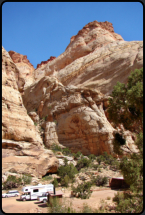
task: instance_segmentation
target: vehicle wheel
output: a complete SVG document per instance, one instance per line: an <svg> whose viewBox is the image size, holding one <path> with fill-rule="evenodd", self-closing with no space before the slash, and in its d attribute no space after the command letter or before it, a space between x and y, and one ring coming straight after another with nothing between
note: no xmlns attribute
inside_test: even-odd
<svg viewBox="0 0 145 215"><path fill-rule="evenodd" d="M15 194L15 198L16 197L19 195Z"/></svg>
<svg viewBox="0 0 145 215"><path fill-rule="evenodd" d="M45 199L44 198L43 203L46 203L48 201Z"/></svg>
<svg viewBox="0 0 145 215"><path fill-rule="evenodd" d="M23 198L23 201L26 201L26 198Z"/></svg>
<svg viewBox="0 0 145 215"><path fill-rule="evenodd" d="M7 194L5 197L8 198Z"/></svg>

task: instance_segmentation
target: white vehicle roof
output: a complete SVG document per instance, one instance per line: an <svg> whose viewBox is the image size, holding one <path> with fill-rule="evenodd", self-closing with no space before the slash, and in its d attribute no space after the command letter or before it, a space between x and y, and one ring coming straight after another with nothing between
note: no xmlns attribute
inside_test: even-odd
<svg viewBox="0 0 145 215"><path fill-rule="evenodd" d="M53 187L55 185L51 184L45 184L47 185L37 184L39 185L31 186L27 186L22 188L23 193L25 190L25 189L29 189L27 191L31 189L44 188Z"/></svg>
<svg viewBox="0 0 145 215"><path fill-rule="evenodd" d="M12 190L7 192L10 192L8 193L14 192L18 192L18 190Z"/></svg>

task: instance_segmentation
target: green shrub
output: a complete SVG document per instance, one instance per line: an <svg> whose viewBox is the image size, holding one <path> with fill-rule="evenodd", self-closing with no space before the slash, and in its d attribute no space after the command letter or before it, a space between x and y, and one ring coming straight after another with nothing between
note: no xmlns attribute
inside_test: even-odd
<svg viewBox="0 0 145 215"><path fill-rule="evenodd" d="M71 150L68 148L63 148L62 151L63 154L66 155L72 155Z"/></svg>
<svg viewBox="0 0 145 215"><path fill-rule="evenodd" d="M61 182L61 186L68 187L68 185L70 181L70 179L68 175L65 175L64 178L61 178L60 184Z"/></svg>
<svg viewBox="0 0 145 215"><path fill-rule="evenodd" d="M54 178L50 175L47 175L43 177L42 180L47 181L48 180L52 180Z"/></svg>
<svg viewBox="0 0 145 215"><path fill-rule="evenodd" d="M20 178L15 177L17 176L9 175L7 179L3 184L3 189L7 190L8 189L20 187L18 186L21 185L22 181L22 179Z"/></svg>
<svg viewBox="0 0 145 215"><path fill-rule="evenodd" d="M82 168L86 167L90 167L89 166L91 162L92 161L88 159L83 157L83 158L80 159L77 163L76 167L78 171Z"/></svg>
<svg viewBox="0 0 145 215"><path fill-rule="evenodd" d="M77 159L81 157L82 155L83 154L79 151L76 153L72 153L72 154L74 157L74 159Z"/></svg>
<svg viewBox="0 0 145 215"><path fill-rule="evenodd" d="M90 189L92 185L91 182L85 182L80 184L76 187L75 188L72 184L71 190L72 188L73 193L75 193L75 196L77 194L76 198L77 197L83 199L88 199L89 198L91 194L91 190Z"/></svg>
<svg viewBox="0 0 145 215"><path fill-rule="evenodd" d="M36 127L38 123L34 122L34 124Z"/></svg>
<svg viewBox="0 0 145 215"><path fill-rule="evenodd" d="M107 177L103 177L98 175L96 178L96 186L102 186L106 184L107 184L108 180L108 178Z"/></svg>
<svg viewBox="0 0 145 215"><path fill-rule="evenodd" d="M93 161L94 160L96 160L96 156L94 154L90 154L88 157L89 159Z"/></svg>
<svg viewBox="0 0 145 215"><path fill-rule="evenodd" d="M70 179L74 179L76 173L78 173L78 172L75 166L71 163L69 164L64 165L66 166L61 166L59 167L57 172L60 177L63 178L67 175L68 175Z"/></svg>
<svg viewBox="0 0 145 215"><path fill-rule="evenodd" d="M26 184L30 184L32 180L32 177L29 175L23 175L22 178L23 183Z"/></svg>
<svg viewBox="0 0 145 215"><path fill-rule="evenodd" d="M52 183L54 186L54 187L58 187L58 182L56 178L55 177Z"/></svg>
<svg viewBox="0 0 145 215"><path fill-rule="evenodd" d="M52 144L50 148L54 153L58 151L61 151L62 153L62 148L58 145L54 143L55 144Z"/></svg>
<svg viewBox="0 0 145 215"><path fill-rule="evenodd" d="M97 157L97 161L99 164L100 166L100 163L104 161L104 157L101 155Z"/></svg>
<svg viewBox="0 0 145 215"><path fill-rule="evenodd" d="M124 200L124 196L123 193L117 192L118 193L114 195L113 200L113 201L118 203L118 205L120 201Z"/></svg>
<svg viewBox="0 0 145 215"><path fill-rule="evenodd" d="M119 169L119 163L116 158L115 158L112 156L107 154L107 152L104 152L103 155L98 156L97 158L97 162L100 164L102 162L103 162L107 165L110 165L111 169L115 171Z"/></svg>

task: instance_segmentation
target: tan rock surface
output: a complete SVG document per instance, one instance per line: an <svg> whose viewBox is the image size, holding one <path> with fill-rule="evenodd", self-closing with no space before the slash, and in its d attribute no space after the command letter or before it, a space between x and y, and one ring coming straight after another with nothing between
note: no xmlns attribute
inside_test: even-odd
<svg viewBox="0 0 145 215"><path fill-rule="evenodd" d="M41 144L35 143L31 143L22 141L18 141L8 140L3 139L2 142L2 173L9 171L12 167L16 172L20 174L25 174L27 173L37 177L40 178L46 174L50 172L52 173L57 171L58 163L59 165L58 161L51 150L47 150L42 147Z"/></svg>
<svg viewBox="0 0 145 215"><path fill-rule="evenodd" d="M128 77L130 73L136 69L142 68L143 64L143 45L142 41L137 42L137 41L130 42L120 41L116 41L102 47L87 55L74 61L74 62L70 64L63 69L59 71L57 77L63 84L68 86L70 85L74 85L79 87L82 86L93 88L100 90L103 94L109 95L112 91L115 84L119 81L123 83L127 83Z"/></svg>
<svg viewBox="0 0 145 215"><path fill-rule="evenodd" d="M24 88L25 81L16 65L15 64L12 60L10 56L6 50L2 47L2 85L8 86L14 88L12 89L20 90L18 91L23 92L23 88Z"/></svg>
<svg viewBox="0 0 145 215"><path fill-rule="evenodd" d="M18 171L28 172L30 167L31 173L36 173L36 168L33 169L34 166L37 166L41 169L38 171L39 177L46 174L49 171L56 171L58 165L57 160L54 156L52 152L45 151L42 140L40 136L36 130L34 123L30 117L28 116L27 111L24 106L20 92L18 91L19 87L18 88L19 82L19 71L16 66L12 61L7 52L3 48L2 51L2 109L2 138L4 142L2 146L2 158L3 172L6 171L15 166L16 170ZM20 142L23 141L23 144Z"/></svg>
<svg viewBox="0 0 145 215"><path fill-rule="evenodd" d="M8 52L10 56L11 57L13 62L14 62L21 73L22 76L25 80L25 86L23 87L26 87L31 84L34 80L34 70L35 70L33 66L29 61L30 60L28 60L26 55L23 55L13 51L10 51Z"/></svg>
<svg viewBox="0 0 145 215"><path fill-rule="evenodd" d="M131 71L135 69L140 69L143 65L143 41L134 41L130 42L124 41L122 37L114 32L112 24L108 22L99 22L95 21L90 23L89 23L80 30L77 35L72 37L70 43L66 49L65 52L52 61L46 64L35 70L35 80L38 80L45 76L54 76L66 86L70 85L81 86L86 86L91 88L100 90L103 94L109 95L117 81L127 83L127 79Z"/></svg>
<svg viewBox="0 0 145 215"><path fill-rule="evenodd" d="M42 117L45 117L46 121L45 126L45 145L49 148L53 143L62 144L62 145L70 148L74 152L80 151L84 154L90 154L90 153L98 155L106 151L110 154L114 153L113 152L113 148L112 141L114 139L113 134L115 130L108 121L103 108L106 104L108 97L99 92L99 91L82 87L76 87L72 86L66 87L64 86L53 77L45 77L28 87L24 92L23 98L24 104L27 110L30 111L39 107L42 100L44 104L42 111ZM45 87L45 95L43 92Z"/></svg>
<svg viewBox="0 0 145 215"><path fill-rule="evenodd" d="M87 55L97 49L113 41L119 40L123 40L123 38L119 35L115 33L114 32L113 28L111 23L107 22L99 22L95 21L89 23L80 30L76 36L72 36L70 40L70 44L67 47L64 53L63 53L55 59L47 64L42 66L39 68L35 70L35 80L37 80L47 75L47 76L50 75L57 76L57 73L62 69L77 59L86 55Z"/></svg>

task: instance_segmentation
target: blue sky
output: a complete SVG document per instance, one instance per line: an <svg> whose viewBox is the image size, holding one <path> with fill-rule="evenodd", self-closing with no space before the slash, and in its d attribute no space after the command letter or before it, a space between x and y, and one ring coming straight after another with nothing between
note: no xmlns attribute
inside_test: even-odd
<svg viewBox="0 0 145 215"><path fill-rule="evenodd" d="M139 41L143 40L143 5L139 2L5 2L2 6L2 44L6 51L12 50L21 54L26 55L28 59L36 69L37 64L48 59L52 56L58 57L59 55L63 53L70 42L70 38L75 35L87 24L95 20L100 22L107 21L112 22L115 32L121 35L125 41Z"/></svg>

